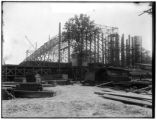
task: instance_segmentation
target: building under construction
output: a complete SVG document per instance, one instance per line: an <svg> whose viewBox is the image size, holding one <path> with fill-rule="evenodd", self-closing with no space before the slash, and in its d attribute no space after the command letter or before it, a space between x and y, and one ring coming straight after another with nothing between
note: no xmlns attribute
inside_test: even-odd
<svg viewBox="0 0 157 120"><path fill-rule="evenodd" d="M2 70L2 74L3 80L9 80L14 78L15 77L24 76L28 73L35 73L37 72L43 75L46 74L50 74L65 73L69 75L69 77L73 78L77 76L77 79L81 79L82 74L85 73L82 71L88 71L88 67L92 65L93 66L97 65L106 66L112 66L128 68L133 68L136 64L137 63L141 63L142 61L142 38L138 36L135 36L131 37L130 35L125 40L124 35L120 36L118 32L118 28L117 27L113 27L101 25L96 25L99 27L100 31L96 34L92 34L90 37L90 41L87 41L86 38L87 37L83 38L83 43L81 49L82 49L81 56L77 55L80 54L74 51L76 42L72 39L64 40L67 39L62 33L61 30L61 24L59 24L59 34L51 38L40 47L32 53L28 54L28 52L25 60L18 65L4 65Z"/></svg>
<svg viewBox="0 0 157 120"><path fill-rule="evenodd" d="M88 66L88 63L99 63L111 66L131 67L131 68L135 66L136 63L141 63L142 61L142 38L139 36L132 36L131 38L130 34L124 41L124 35L120 36L118 33L118 28L114 27L104 26L99 26L100 30L102 31L97 34L92 35L90 39L91 39L90 42L85 39L83 40L82 53L83 56L81 56L82 65L80 66ZM67 63L72 63L73 67L78 65L77 53L74 52L75 46L75 41L69 39L66 43L63 35L59 35L61 36L56 36L52 38L38 49L28 56L26 58L20 65L28 63L27 64L31 62L31 61L35 61L37 65L37 63L42 61L43 65L46 62Z"/></svg>

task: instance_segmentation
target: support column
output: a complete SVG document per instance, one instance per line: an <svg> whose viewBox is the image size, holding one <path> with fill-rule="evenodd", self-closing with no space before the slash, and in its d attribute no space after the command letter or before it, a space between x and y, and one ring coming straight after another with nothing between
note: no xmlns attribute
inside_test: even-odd
<svg viewBox="0 0 157 120"><path fill-rule="evenodd" d="M93 36L91 34L90 37L90 54L89 52L90 56L90 64L92 60L91 61L91 56L92 52L91 48Z"/></svg>
<svg viewBox="0 0 157 120"><path fill-rule="evenodd" d="M59 37L58 50L58 70L60 73L60 48L61 36L61 23L59 23Z"/></svg>
<svg viewBox="0 0 157 120"><path fill-rule="evenodd" d="M61 36L61 23L59 23L59 37L58 50L58 61L60 64L60 48Z"/></svg>
<svg viewBox="0 0 157 120"><path fill-rule="evenodd" d="M70 63L70 39L71 37L69 33L68 44L68 63Z"/></svg>
<svg viewBox="0 0 157 120"><path fill-rule="evenodd" d="M97 46L97 61L99 64L99 33L98 33Z"/></svg>
<svg viewBox="0 0 157 120"><path fill-rule="evenodd" d="M103 32L102 35L102 63L104 63L104 43Z"/></svg>
<svg viewBox="0 0 157 120"><path fill-rule="evenodd" d="M96 35L94 33L94 63L96 63Z"/></svg>

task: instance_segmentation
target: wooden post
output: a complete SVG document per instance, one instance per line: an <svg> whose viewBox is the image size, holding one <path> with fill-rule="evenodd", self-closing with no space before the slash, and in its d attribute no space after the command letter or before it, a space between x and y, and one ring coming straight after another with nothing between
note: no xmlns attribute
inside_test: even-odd
<svg viewBox="0 0 157 120"><path fill-rule="evenodd" d="M134 38L132 36L132 66L134 67L135 60L134 47Z"/></svg>
<svg viewBox="0 0 157 120"><path fill-rule="evenodd" d="M96 63L96 34L94 34L94 63Z"/></svg>
<svg viewBox="0 0 157 120"><path fill-rule="evenodd" d="M128 54L129 52L128 56L129 60L128 59L129 65L130 68L130 62L131 64L130 60L131 62L130 51L130 34L128 37Z"/></svg>
<svg viewBox="0 0 157 120"><path fill-rule="evenodd" d="M104 40L105 44L105 64L107 64L107 46L106 48L107 41L107 37L105 37L105 42Z"/></svg>
<svg viewBox="0 0 157 120"><path fill-rule="evenodd" d="M104 43L103 32L102 35L102 63L104 63Z"/></svg>
<svg viewBox="0 0 157 120"><path fill-rule="evenodd" d="M59 23L59 37L58 50L58 61L60 64L60 48L61 36L61 23Z"/></svg>
<svg viewBox="0 0 157 120"><path fill-rule="evenodd" d="M99 64L99 34L98 32L98 36L97 45L97 61Z"/></svg>
<svg viewBox="0 0 157 120"><path fill-rule="evenodd" d="M91 62L91 56L92 52L91 48L92 40L92 35L90 35L90 54L89 52L90 56L90 64Z"/></svg>
<svg viewBox="0 0 157 120"><path fill-rule="evenodd" d="M87 32L86 34L86 60L87 58Z"/></svg>
<svg viewBox="0 0 157 120"><path fill-rule="evenodd" d="M125 65L125 54L124 41L124 34L122 34L121 39L121 66L124 67Z"/></svg>
<svg viewBox="0 0 157 120"><path fill-rule="evenodd" d="M58 68L59 66L59 72L60 70L60 48L61 36L61 23L59 23L59 37L58 50L58 66L59 64Z"/></svg>
<svg viewBox="0 0 157 120"><path fill-rule="evenodd" d="M69 33L68 42L68 61L70 64L70 45L71 33Z"/></svg>

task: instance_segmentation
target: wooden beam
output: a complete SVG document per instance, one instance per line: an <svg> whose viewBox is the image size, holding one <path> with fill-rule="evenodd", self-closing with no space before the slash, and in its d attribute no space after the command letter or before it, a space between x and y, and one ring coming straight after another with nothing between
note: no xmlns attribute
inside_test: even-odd
<svg viewBox="0 0 157 120"><path fill-rule="evenodd" d="M95 94L104 95L105 94L118 96L123 97L136 99L143 100L147 100L145 101L150 100L148 101L152 102L152 98L149 96L145 96L135 95L127 93L115 92L95 92Z"/></svg>
<svg viewBox="0 0 157 120"><path fill-rule="evenodd" d="M60 64L60 50L61 46L60 48L61 36L61 23L59 23L59 37L58 50L58 61Z"/></svg>
<svg viewBox="0 0 157 120"><path fill-rule="evenodd" d="M106 95L101 96L108 99L119 101L122 102L129 104L133 104L135 105L146 106L152 108L152 103L145 101L135 99L123 97L111 95L104 94Z"/></svg>
<svg viewBox="0 0 157 120"><path fill-rule="evenodd" d="M102 63L104 63L104 37L102 32Z"/></svg>
<svg viewBox="0 0 157 120"><path fill-rule="evenodd" d="M106 82L95 86L98 87L109 84L113 82L114 81L110 82Z"/></svg>
<svg viewBox="0 0 157 120"><path fill-rule="evenodd" d="M96 34L94 34L94 63L96 63Z"/></svg>
<svg viewBox="0 0 157 120"><path fill-rule="evenodd" d="M97 61L99 64L99 33L98 33L97 46Z"/></svg>

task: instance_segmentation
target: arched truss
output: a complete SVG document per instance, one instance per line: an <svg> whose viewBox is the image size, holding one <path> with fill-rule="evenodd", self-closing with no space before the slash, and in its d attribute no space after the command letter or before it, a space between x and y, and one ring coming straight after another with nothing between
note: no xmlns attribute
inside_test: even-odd
<svg viewBox="0 0 157 120"><path fill-rule="evenodd" d="M94 62L109 63L114 61L114 57L116 57L116 54L112 51L118 49L117 47L119 46L118 41L119 41L118 28L101 25L97 25L101 30L101 31L98 35L94 36L94 34L91 39L93 39L91 43L88 41L87 40L87 45L85 38L83 41L84 46L83 47L84 50L88 50L92 51L93 54L90 57L90 62ZM71 62L71 55L75 46L75 41L73 40L69 40L70 42L67 41L63 43L64 39L62 35L61 38L60 47L59 46L59 36L55 36L55 37L51 39L45 43L39 48L27 57L26 57L24 61L45 61L54 62L58 62L59 58L59 53L60 51L60 62ZM113 47L112 48L112 49L109 48ZM61 49L59 51L59 48ZM118 56L119 54L119 53L117 54ZM91 47L90 45L91 44Z"/></svg>

